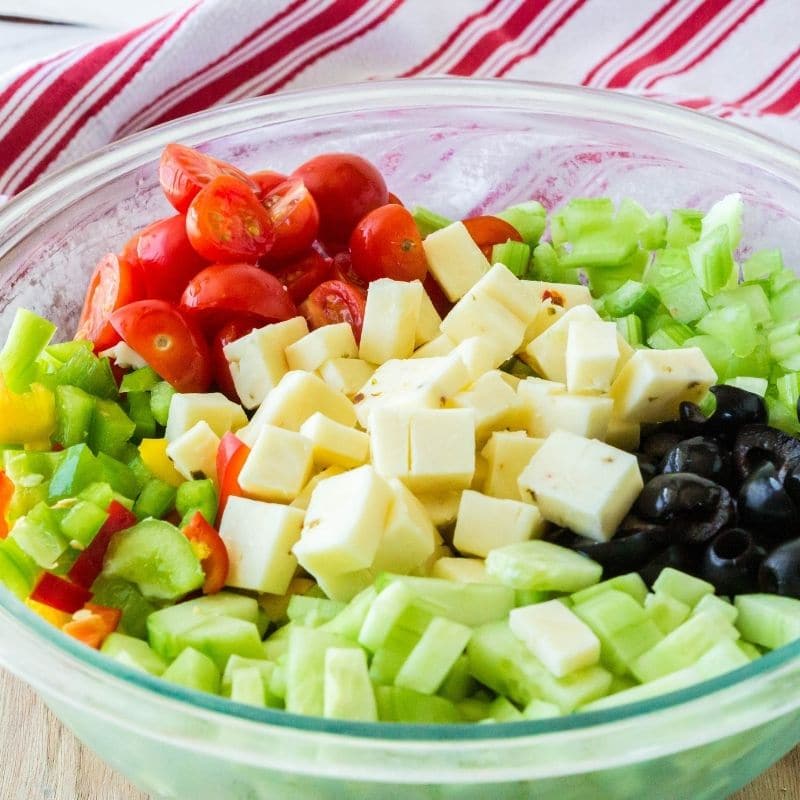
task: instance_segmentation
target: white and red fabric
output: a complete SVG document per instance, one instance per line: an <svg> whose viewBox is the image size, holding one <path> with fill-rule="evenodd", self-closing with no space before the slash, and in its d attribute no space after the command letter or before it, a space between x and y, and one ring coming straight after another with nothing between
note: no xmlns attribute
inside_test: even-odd
<svg viewBox="0 0 800 800"><path fill-rule="evenodd" d="M425 0L205 0L103 43L70 50L0 79L0 192L14 194L44 174L113 140L182 115L243 98L292 89L378 78L442 74L535 79L610 88L659 98L728 118L800 146L800 5L797 0L447 0L446 4Z"/></svg>

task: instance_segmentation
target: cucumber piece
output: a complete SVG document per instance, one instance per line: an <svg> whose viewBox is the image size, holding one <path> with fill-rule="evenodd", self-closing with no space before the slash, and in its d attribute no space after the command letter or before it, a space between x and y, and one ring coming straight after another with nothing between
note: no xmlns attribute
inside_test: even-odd
<svg viewBox="0 0 800 800"><path fill-rule="evenodd" d="M470 674L470 664L469 659L465 653L457 658L438 690L438 694L454 702L459 702L469 697L478 686Z"/></svg>
<svg viewBox="0 0 800 800"><path fill-rule="evenodd" d="M256 668L261 672L262 680L268 696L267 705L275 707L281 703L268 691L276 666L275 662L265 660L246 658L233 654L229 659L224 672L222 676L219 693L230 698L232 687L232 680L234 672L248 668Z"/></svg>
<svg viewBox="0 0 800 800"><path fill-rule="evenodd" d="M68 542L62 533L58 518L52 509L45 502L40 502L29 511L27 515L18 519L13 528L9 538L40 567L51 570L68 548Z"/></svg>
<svg viewBox="0 0 800 800"><path fill-rule="evenodd" d="M136 584L145 597L163 600L175 600L202 586L205 576L197 556L187 538L175 527L164 521L150 519L139 523L131 528L120 532L113 537L105 559L104 574L119 577Z"/></svg>
<svg viewBox="0 0 800 800"><path fill-rule="evenodd" d="M362 649L330 647L326 650L324 665L324 717L329 718L362 721L377 721L378 717L374 690L369 677L366 654Z"/></svg>
<svg viewBox="0 0 800 800"><path fill-rule="evenodd" d="M503 584L517 590L576 592L598 583L602 575L601 565L574 551L541 540L533 540L500 547L489 552L486 562L487 573L496 578Z"/></svg>
<svg viewBox="0 0 800 800"><path fill-rule="evenodd" d="M489 713L488 717L481 721L485 723L492 723L522 721L524 717L517 707L506 698L502 696L495 699L489 706Z"/></svg>
<svg viewBox="0 0 800 800"><path fill-rule="evenodd" d="M167 668L167 663L145 642L139 639L115 632L106 638L100 650L104 654L117 661L156 676L162 675Z"/></svg>
<svg viewBox="0 0 800 800"><path fill-rule="evenodd" d="M331 620L345 608L347 604L331 600L294 594L291 598L287 608L287 615L289 620L305 627L318 627Z"/></svg>
<svg viewBox="0 0 800 800"><path fill-rule="evenodd" d="M491 701L476 697L469 697L456 703L456 707L464 722L479 722L490 717Z"/></svg>
<svg viewBox="0 0 800 800"><path fill-rule="evenodd" d="M123 613L117 630L121 633L141 639L147 639L148 618L156 611L156 607L145 598L136 586L122 579L110 577L101 574L92 585L93 602L103 606L120 609Z"/></svg>
<svg viewBox="0 0 800 800"><path fill-rule="evenodd" d="M706 611L713 610L718 612L732 624L735 624L738 616L738 610L733 604L713 594L703 596L693 609L690 615L695 616Z"/></svg>
<svg viewBox="0 0 800 800"><path fill-rule="evenodd" d="M392 684L406 661L422 637L432 618L428 612L413 603L405 609L402 614L398 617L380 648L375 652L370 669L370 675L373 681L378 684Z"/></svg>
<svg viewBox="0 0 800 800"><path fill-rule="evenodd" d="M254 667L239 668L232 673L230 699L235 702L258 707L265 707L265 687L261 671Z"/></svg>
<svg viewBox="0 0 800 800"><path fill-rule="evenodd" d="M269 695L274 698L276 707L283 708L286 694L286 671L282 663L276 664L271 677L268 689Z"/></svg>
<svg viewBox="0 0 800 800"><path fill-rule="evenodd" d="M739 648L751 661L761 657L762 653L755 645L740 639L736 643Z"/></svg>
<svg viewBox="0 0 800 800"><path fill-rule="evenodd" d="M263 642L263 648L265 656L268 660L277 662L283 659L284 661L288 653L289 643L291 632L295 626L293 623L289 623L279 628Z"/></svg>
<svg viewBox="0 0 800 800"><path fill-rule="evenodd" d="M377 591L374 586L370 586L361 592L349 602L345 608L332 619L321 626L324 630L341 635L356 642L370 608L377 597Z"/></svg>
<svg viewBox="0 0 800 800"><path fill-rule="evenodd" d="M738 629L745 640L768 649L775 649L800 638L800 601L792 598L765 594L749 594L736 597L735 605L739 613L736 624Z"/></svg>
<svg viewBox="0 0 800 800"><path fill-rule="evenodd" d="M558 705L541 700L534 699L522 710L522 718L537 720L559 717L562 713Z"/></svg>
<svg viewBox="0 0 800 800"><path fill-rule="evenodd" d="M161 677L165 680L184 687L218 695L220 686L220 673L215 663L207 656L193 648L186 648L164 672Z"/></svg>
<svg viewBox="0 0 800 800"><path fill-rule="evenodd" d="M645 608L650 618L665 635L671 632L688 619L691 613L690 606L662 592L656 592L647 595L645 599Z"/></svg>
<svg viewBox="0 0 800 800"><path fill-rule="evenodd" d="M515 592L515 607L519 607L536 604L541 602L545 602L553 597L553 593L533 590L519 590Z"/></svg>
<svg viewBox="0 0 800 800"><path fill-rule="evenodd" d="M225 669L228 660L233 654L247 658L258 659L264 656L263 646L256 624L231 617L213 616L201 621L184 632L179 638L180 648L193 647L206 655L213 660L221 672Z"/></svg>
<svg viewBox="0 0 800 800"><path fill-rule="evenodd" d="M653 592L662 592L687 605L692 609L705 595L714 593L714 585L670 567L666 567L661 572L653 585Z"/></svg>
<svg viewBox="0 0 800 800"><path fill-rule="evenodd" d="M375 691L379 721L385 722L445 724L462 722L462 718L456 705L443 697L424 695L402 687L390 686L376 686Z"/></svg>
<svg viewBox="0 0 800 800"><path fill-rule="evenodd" d="M646 584L638 573L632 572L609 579L572 594L570 599L576 605L592 598L608 590L617 590L628 594L641 605L645 602L648 592Z"/></svg>
<svg viewBox="0 0 800 800"><path fill-rule="evenodd" d="M395 582L380 591L366 613L364 621L358 635L358 642L366 648L374 652L382 645L399 618L414 601L415 597L404 582Z"/></svg>

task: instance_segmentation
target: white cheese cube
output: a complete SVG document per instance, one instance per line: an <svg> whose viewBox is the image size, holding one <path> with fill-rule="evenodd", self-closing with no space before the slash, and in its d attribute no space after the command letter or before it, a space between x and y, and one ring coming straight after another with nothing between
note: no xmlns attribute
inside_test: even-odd
<svg viewBox="0 0 800 800"><path fill-rule="evenodd" d="M519 484L522 491L528 493L547 520L599 541L606 541L611 538L643 488L643 483L636 456L601 442L592 440L564 431L556 431L549 436L520 477Z"/></svg>
<svg viewBox="0 0 800 800"><path fill-rule="evenodd" d="M450 338L443 334L438 334L437 336L415 350L411 357L412 359L439 357L448 355L454 350L456 345Z"/></svg>
<svg viewBox="0 0 800 800"><path fill-rule="evenodd" d="M559 600L551 600L545 602L512 609L509 616L509 626L511 630L553 675L560 678L578 670L598 664L600 657L601 642L589 626Z"/></svg>
<svg viewBox="0 0 800 800"><path fill-rule="evenodd" d="M430 271L450 301L455 302L465 295L490 268L489 263L481 250L472 238L463 223L459 221L428 235L422 242Z"/></svg>
<svg viewBox="0 0 800 800"><path fill-rule="evenodd" d="M320 481L343 473L347 470L337 466L331 466L312 476L295 499L289 504L293 507L303 511L307 510L312 493Z"/></svg>
<svg viewBox="0 0 800 800"><path fill-rule="evenodd" d="M359 354L362 359L377 364L382 364L392 359L404 359L410 357L414 350L416 332L424 290L420 281L406 282L383 278L370 283L368 291Z"/></svg>
<svg viewBox="0 0 800 800"><path fill-rule="evenodd" d="M598 313L589 305L577 305L565 312L555 323L551 325L540 335L531 341L525 349L525 353L533 367L546 379L566 383L566 352L569 328L570 324L574 321L596 321L600 319Z"/></svg>
<svg viewBox="0 0 800 800"><path fill-rule="evenodd" d="M532 322L527 326L522 343L516 354L530 366L535 369L537 368L535 359L527 353L527 348L530 343L558 321L566 312L564 308L553 304L548 300L540 306L539 312Z"/></svg>
<svg viewBox="0 0 800 800"><path fill-rule="evenodd" d="M220 525L220 535L226 546L230 564L227 585L247 590L282 595L286 592L296 570L297 561L290 549L299 539L304 516L303 511L283 505L267 503L234 496L229 498Z"/></svg>
<svg viewBox="0 0 800 800"><path fill-rule="evenodd" d="M287 347L285 351L285 355L289 370L303 370L311 372L318 370L327 360L338 358L356 358L358 354L358 346L349 323L344 322L335 324L323 326L312 331Z"/></svg>
<svg viewBox="0 0 800 800"><path fill-rule="evenodd" d="M346 469L362 465L367 461L369 454L369 436L365 433L333 421L320 413L316 413L303 423L299 433L312 442L314 463L321 466L339 466Z"/></svg>
<svg viewBox="0 0 800 800"><path fill-rule="evenodd" d="M414 347L418 348L436 339L440 334L439 332L442 319L433 304L427 291L423 291L421 299L418 319L415 331Z"/></svg>
<svg viewBox="0 0 800 800"><path fill-rule="evenodd" d="M475 469L471 483L469 488L480 492L485 481L488 471L488 461L481 455L476 453Z"/></svg>
<svg viewBox="0 0 800 800"><path fill-rule="evenodd" d="M606 434L604 440L608 444L623 450L632 451L638 449L640 442L640 435L641 427L639 423L621 420L612 416L609 422Z"/></svg>
<svg viewBox="0 0 800 800"><path fill-rule="evenodd" d="M290 502L296 499L310 478L313 466L312 444L305 436L270 425L264 425L260 430L259 435L242 467L238 480L244 492L260 500L276 502Z"/></svg>
<svg viewBox="0 0 800 800"><path fill-rule="evenodd" d="M484 374L469 387L452 398L449 403L449 407L473 409L475 417L475 433L477 442L483 443L492 431L507 428L521 429L526 427L525 415L516 393L503 379L499 371L493 370Z"/></svg>
<svg viewBox="0 0 800 800"><path fill-rule="evenodd" d="M431 577L439 578L461 583L498 583L495 579L486 572L484 559L457 557L446 557L436 560L431 569Z"/></svg>
<svg viewBox="0 0 800 800"><path fill-rule="evenodd" d="M410 470L410 414L406 410L389 407L377 407L371 414L369 419L370 443L370 460L377 473L385 478L407 478Z"/></svg>
<svg viewBox="0 0 800 800"><path fill-rule="evenodd" d="M637 350L623 368L611 387L610 395L615 401L615 416L628 422L653 423L677 419L680 403L686 401L696 403L700 401L717 379L716 373L701 349L693 347L684 349L662 350Z"/></svg>
<svg viewBox="0 0 800 800"><path fill-rule="evenodd" d="M497 368L508 359L507 351L501 349L492 337L485 335L472 337L461 342L456 346L454 352L458 354L464 363L469 373L471 382L477 381L484 373Z"/></svg>
<svg viewBox="0 0 800 800"><path fill-rule="evenodd" d="M271 425L293 431L298 431L304 422L316 412L321 412L326 416L344 425L354 427L356 423L355 409L349 399L329 386L315 374L302 371L293 371L287 373L269 394L246 427L239 431L239 436L249 447L253 445L263 425Z"/></svg>
<svg viewBox="0 0 800 800"><path fill-rule="evenodd" d="M615 322L576 320L569 324L566 351L566 382L569 393L607 393L616 374L620 357L618 341L619 335Z"/></svg>
<svg viewBox="0 0 800 800"><path fill-rule="evenodd" d="M171 400L165 435L166 441L173 441L188 431L199 421L205 421L220 438L228 431L235 431L247 424L247 418L241 406L229 400L222 393L202 393L174 394Z"/></svg>
<svg viewBox="0 0 800 800"><path fill-rule="evenodd" d="M347 603L363 590L374 584L379 574L377 570L369 568L357 570L340 574L320 574L317 580L319 586L328 598L340 602Z"/></svg>
<svg viewBox="0 0 800 800"><path fill-rule="evenodd" d="M516 500L494 498L468 489L462 493L453 540L454 547L463 554L486 557L491 550L507 545L524 541L541 536L545 527L544 518L535 505Z"/></svg>
<svg viewBox="0 0 800 800"><path fill-rule="evenodd" d="M569 284L539 281L522 280L527 290L541 303L549 302L566 310L578 305L592 305L592 299L590 290L582 284Z"/></svg>
<svg viewBox="0 0 800 800"><path fill-rule="evenodd" d="M462 491L458 490L431 492L417 491L415 495L422 505L435 527L440 528L447 528L456 522Z"/></svg>
<svg viewBox="0 0 800 800"><path fill-rule="evenodd" d="M276 386L289 369L285 354L286 348L309 333L305 318L299 316L279 323L270 324L254 331L226 346L224 351L238 395L246 408L251 409L260 405L267 393Z"/></svg>
<svg viewBox="0 0 800 800"><path fill-rule="evenodd" d="M521 346L526 326L517 316L504 305L486 294L470 292L459 301L441 323L441 331L454 341L459 342L478 336L485 336L494 340L498 349L506 360Z"/></svg>
<svg viewBox="0 0 800 800"><path fill-rule="evenodd" d="M393 495L391 488L371 467L366 465L320 482L314 491L307 511L300 540L294 547L294 552L302 566L319 581L344 573L370 568L381 541Z"/></svg>
<svg viewBox="0 0 800 800"><path fill-rule="evenodd" d="M369 363L358 358L339 357L331 359L322 364L319 370L320 375L327 385L351 399L370 378L375 370L375 365Z"/></svg>
<svg viewBox="0 0 800 800"><path fill-rule="evenodd" d="M484 493L495 498L518 500L524 499L518 485L518 479L542 444L544 439L531 438L520 432L494 432L482 452L487 462L487 473L481 488Z"/></svg>
<svg viewBox="0 0 800 800"><path fill-rule="evenodd" d="M120 341L114 346L100 353L99 356L108 358L114 361L117 366L123 369L132 369L137 370L148 366L148 362L124 341Z"/></svg>
<svg viewBox="0 0 800 800"><path fill-rule="evenodd" d="M498 301L522 321L525 326L531 323L538 313L541 302L536 296L535 290L531 290L528 283L517 278L505 265L497 263L478 282L471 291L477 293L483 293Z"/></svg>
<svg viewBox="0 0 800 800"><path fill-rule="evenodd" d="M428 492L453 490L469 487L475 470L475 430L474 413L469 409L445 409L441 410L422 410L414 413L411 417L409 436L410 456L410 472L405 481L411 488Z"/></svg>
<svg viewBox="0 0 800 800"><path fill-rule="evenodd" d="M216 457L220 439L205 421L201 420L189 430L167 444L166 453L173 462L177 471L186 479L190 480L200 477L210 478L217 481L216 462Z"/></svg>

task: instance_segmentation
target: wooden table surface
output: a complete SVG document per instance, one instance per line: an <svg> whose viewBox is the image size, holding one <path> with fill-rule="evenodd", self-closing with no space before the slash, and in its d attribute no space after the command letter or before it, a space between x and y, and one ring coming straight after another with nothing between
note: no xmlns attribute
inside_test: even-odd
<svg viewBox="0 0 800 800"><path fill-rule="evenodd" d="M63 727L28 687L0 669L0 800L147 800L147 796L133 787L126 779L114 772ZM800 800L800 747L735 796L730 800Z"/></svg>

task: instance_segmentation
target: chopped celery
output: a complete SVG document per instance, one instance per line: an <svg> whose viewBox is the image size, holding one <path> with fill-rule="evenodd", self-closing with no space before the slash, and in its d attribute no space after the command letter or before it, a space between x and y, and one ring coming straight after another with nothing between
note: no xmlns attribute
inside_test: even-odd
<svg viewBox="0 0 800 800"><path fill-rule="evenodd" d="M723 380L728 377L728 373L729 365L733 356L731 348L723 341L713 336L707 335L697 335L687 339L684 343L684 347L697 347L701 349L717 374L719 380Z"/></svg>
<svg viewBox="0 0 800 800"><path fill-rule="evenodd" d="M693 209L675 209L669 219L666 236L666 243L668 247L677 248L683 248L699 240L701 233L703 215L701 211Z"/></svg>
<svg viewBox="0 0 800 800"><path fill-rule="evenodd" d="M569 202L559 211L552 215L551 224L553 245L559 245L568 241L572 242L594 232L606 232L612 227L614 214L614 204L610 198L575 198Z"/></svg>
<svg viewBox="0 0 800 800"><path fill-rule="evenodd" d="M720 226L711 231L694 244L687 247L693 271L703 291L709 294L713 294L736 283L738 277L736 265L733 258L731 245L727 226Z"/></svg>
<svg viewBox="0 0 800 800"><path fill-rule="evenodd" d="M648 316L656 311L660 305L659 297L651 287L638 281L628 280L616 290L604 297L606 311L613 317L620 317L635 313L640 316Z"/></svg>
<svg viewBox="0 0 800 800"><path fill-rule="evenodd" d="M530 249L529 245L511 240L501 244L495 244L492 249L492 263L500 263L506 266L516 277L521 278L527 274L530 261Z"/></svg>
<svg viewBox="0 0 800 800"><path fill-rule="evenodd" d="M743 211L743 201L740 193L733 193L725 196L715 203L703 217L701 231L701 239L721 227L726 229L731 250L735 250L740 243Z"/></svg>
<svg viewBox="0 0 800 800"><path fill-rule="evenodd" d="M760 396L763 398L768 390L769 382L766 378L749 376L738 376L726 380L724 384L733 386Z"/></svg>
<svg viewBox="0 0 800 800"><path fill-rule="evenodd" d="M779 293L785 288L797 280L797 276L792 270L784 269L774 273L769 278L768 293L772 298Z"/></svg>
<svg viewBox="0 0 800 800"><path fill-rule="evenodd" d="M783 270L783 261L781 251L776 249L758 251L754 253L743 263L742 267L743 277L745 281L752 281L767 278L773 274Z"/></svg>
<svg viewBox="0 0 800 800"><path fill-rule="evenodd" d="M34 363L51 340L56 330L56 326L32 312L19 308L16 313L4 345L0 353L0 372L7 387L15 393L20 393L28 390L36 372Z"/></svg>
<svg viewBox="0 0 800 800"><path fill-rule="evenodd" d="M524 242L531 246L536 246L546 226L546 211L540 202L531 200L507 208L495 215L512 225L520 234Z"/></svg>
<svg viewBox="0 0 800 800"><path fill-rule="evenodd" d="M446 227L453 223L451 220L428 209L421 206L416 206L412 211L412 216L416 224L421 237L424 238L431 233Z"/></svg>
<svg viewBox="0 0 800 800"><path fill-rule="evenodd" d="M740 285L733 289L724 290L709 298L708 304L711 309L725 308L730 306L743 304L747 306L751 314L752 322L758 325L771 321L772 313L769 300L762 286L755 284ZM800 288L800 280L797 284Z"/></svg>
<svg viewBox="0 0 800 800"><path fill-rule="evenodd" d="M796 408L800 394L800 372L792 372L779 377L775 382L779 399L785 404L792 408Z"/></svg>
<svg viewBox="0 0 800 800"><path fill-rule="evenodd" d="M143 392L152 390L161 379L155 371L151 367L147 366L126 374L121 381L120 388L120 393Z"/></svg>
<svg viewBox="0 0 800 800"><path fill-rule="evenodd" d="M642 321L636 314L631 314L615 319L618 330L628 343L633 347L641 346L644 342Z"/></svg>
<svg viewBox="0 0 800 800"><path fill-rule="evenodd" d="M541 242L534 250L532 264L532 278L540 281L560 283L579 283L579 278L578 270L565 268L560 262L558 253L549 242Z"/></svg>
<svg viewBox="0 0 800 800"><path fill-rule="evenodd" d="M692 270L689 256L685 250L668 249L659 252L646 272L645 281L654 286L662 302L672 316L680 322L689 323L698 319L708 311L708 306L700 286Z"/></svg>
<svg viewBox="0 0 800 800"><path fill-rule="evenodd" d="M637 251L638 243L636 239L613 230L588 233L573 243L570 252L560 259L561 264L568 268L610 268L621 267L630 261Z"/></svg>
<svg viewBox="0 0 800 800"><path fill-rule="evenodd" d="M783 369L793 371L800 371L800 319L790 322L782 323L773 327L768 334L767 339L769 350L769 354Z"/></svg>
<svg viewBox="0 0 800 800"><path fill-rule="evenodd" d="M697 330L725 341L737 356L743 357L751 354L758 344L759 339L749 306L742 303L717 308L708 312L697 324Z"/></svg>
<svg viewBox="0 0 800 800"><path fill-rule="evenodd" d="M787 321L795 318L798 314L798 309L800 309L800 280L796 280L789 283L778 291L773 293L769 303L768 309L772 317L777 322Z"/></svg>
<svg viewBox="0 0 800 800"><path fill-rule="evenodd" d="M150 400L152 414L158 424L166 427L171 402L172 398L175 393L175 389L166 381L161 381L152 388Z"/></svg>
<svg viewBox="0 0 800 800"><path fill-rule="evenodd" d="M669 319L663 321L660 327L651 333L647 340L648 346L654 349L674 349L683 347L686 341L694 335L690 327L675 320Z"/></svg>
<svg viewBox="0 0 800 800"><path fill-rule="evenodd" d="M798 423L798 418L797 407L788 406L779 398L767 394L765 397L765 403L767 407L770 425L792 435L796 435L800 434L800 423Z"/></svg>

